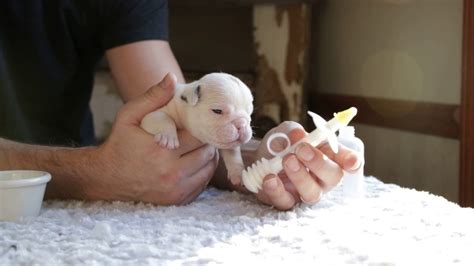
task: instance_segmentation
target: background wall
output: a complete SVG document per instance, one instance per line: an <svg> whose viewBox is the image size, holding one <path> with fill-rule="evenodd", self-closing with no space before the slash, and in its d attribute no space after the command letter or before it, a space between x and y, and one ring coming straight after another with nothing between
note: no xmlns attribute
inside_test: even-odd
<svg viewBox="0 0 474 266"><path fill-rule="evenodd" d="M313 22L313 44L316 48L313 55L312 88L322 93L339 94L449 104L460 104L462 37L462 0L324 0L314 9ZM454 201L458 201L459 142L458 140L372 126L358 124L355 129L366 145L366 174L376 176L387 182L392 182L422 190L428 190Z"/></svg>

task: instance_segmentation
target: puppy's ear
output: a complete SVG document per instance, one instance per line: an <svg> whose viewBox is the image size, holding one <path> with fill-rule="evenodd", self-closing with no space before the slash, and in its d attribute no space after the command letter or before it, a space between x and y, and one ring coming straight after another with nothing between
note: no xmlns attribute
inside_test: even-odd
<svg viewBox="0 0 474 266"><path fill-rule="evenodd" d="M200 85L196 85L198 86L187 88L185 89L181 95L181 100L191 105L196 105L199 100L201 96L201 89Z"/></svg>

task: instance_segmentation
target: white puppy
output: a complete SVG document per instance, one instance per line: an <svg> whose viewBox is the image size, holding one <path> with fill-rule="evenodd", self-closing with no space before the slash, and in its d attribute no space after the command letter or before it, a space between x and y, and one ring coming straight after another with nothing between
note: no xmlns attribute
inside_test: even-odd
<svg viewBox="0 0 474 266"><path fill-rule="evenodd" d="M240 150L240 145L249 141L252 136L252 131L250 125L251 119L250 115L253 111L253 97L250 90L244 83L234 76L223 73L210 73L198 80L187 84L177 84L174 96L167 105L145 116L141 123L141 127L149 133L154 135L156 141L163 147L170 149L179 148L179 141L177 137L177 129L186 129L195 137L204 143L207 143L219 149L227 169L229 178L234 185L240 184L241 176L244 166Z"/></svg>

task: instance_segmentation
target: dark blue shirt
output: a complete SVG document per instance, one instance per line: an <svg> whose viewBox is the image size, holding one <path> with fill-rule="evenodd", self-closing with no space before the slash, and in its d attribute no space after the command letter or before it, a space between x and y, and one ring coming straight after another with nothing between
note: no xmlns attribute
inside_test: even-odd
<svg viewBox="0 0 474 266"><path fill-rule="evenodd" d="M166 40L168 36L168 9L166 0L1 0L0 5L0 137L27 143L72 146L81 146L94 144L95 140L92 118L89 105L93 85L94 71L96 66L106 50L118 46L136 41L156 39Z"/></svg>

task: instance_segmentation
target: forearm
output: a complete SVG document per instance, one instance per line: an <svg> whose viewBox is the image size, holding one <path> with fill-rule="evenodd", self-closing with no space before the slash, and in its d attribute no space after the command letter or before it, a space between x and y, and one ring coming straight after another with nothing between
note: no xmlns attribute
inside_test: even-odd
<svg viewBox="0 0 474 266"><path fill-rule="evenodd" d="M81 148L71 148L53 147L23 144L3 139L0 138L0 170L7 170L21 169L30 170L39 170L49 172L52 176L52 180L48 183L45 196L47 198L64 198L83 199L88 198L88 193L90 189L87 184L91 184L90 179L100 175L98 167L92 158L96 149L95 147Z"/></svg>
<svg viewBox="0 0 474 266"><path fill-rule="evenodd" d="M126 102L142 94L148 89L162 79L168 73L172 73L176 75L178 83L184 83L184 78L181 70L168 42L155 40L142 41L113 48L107 51L106 54L111 70L118 87L119 92L123 100Z"/></svg>

